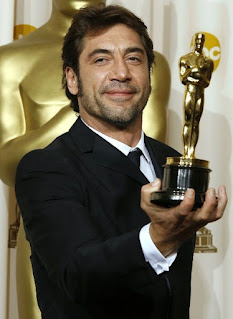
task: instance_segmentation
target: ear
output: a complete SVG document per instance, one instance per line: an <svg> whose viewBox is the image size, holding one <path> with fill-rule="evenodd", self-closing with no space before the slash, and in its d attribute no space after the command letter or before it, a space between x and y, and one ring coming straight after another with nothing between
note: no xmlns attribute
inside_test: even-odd
<svg viewBox="0 0 233 319"><path fill-rule="evenodd" d="M70 93L74 95L77 95L78 93L78 82L77 77L75 73L71 67L66 67L65 73L66 73L67 86L69 90Z"/></svg>

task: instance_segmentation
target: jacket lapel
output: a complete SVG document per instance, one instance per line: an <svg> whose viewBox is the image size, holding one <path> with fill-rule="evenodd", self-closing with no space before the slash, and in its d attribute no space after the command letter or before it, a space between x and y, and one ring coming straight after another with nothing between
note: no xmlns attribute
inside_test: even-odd
<svg viewBox="0 0 233 319"><path fill-rule="evenodd" d="M166 160L166 155L168 154L164 154L163 150L158 147L158 145L156 145L152 139L146 136L145 137L145 144L147 148L151 158L155 171L157 177L161 179L163 178L163 165L165 164Z"/></svg>
<svg viewBox="0 0 233 319"><path fill-rule="evenodd" d="M144 184L148 183L148 182L147 178L143 175L139 168L138 168L132 163L130 159L121 152L106 141L98 136L97 135L95 146L93 152L93 160L100 165L104 166L108 168L119 172L129 176L133 178L142 184Z"/></svg>
<svg viewBox="0 0 233 319"><path fill-rule="evenodd" d="M78 119L69 131L73 140L78 148L79 151L85 159L85 161L89 160L99 165L119 172L125 175L129 176L137 181L142 184L148 183L147 179L139 169L134 165L132 163L129 158L101 137L88 128L81 120L79 117Z"/></svg>

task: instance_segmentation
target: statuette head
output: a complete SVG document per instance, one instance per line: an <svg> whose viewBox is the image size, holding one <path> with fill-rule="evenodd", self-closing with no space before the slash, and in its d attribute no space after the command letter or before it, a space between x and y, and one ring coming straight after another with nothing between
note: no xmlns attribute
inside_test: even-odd
<svg viewBox="0 0 233 319"><path fill-rule="evenodd" d="M193 37L193 41L192 42L194 47L194 51L201 52L202 52L204 46L205 40L205 36L204 34L199 32L200 33L195 33Z"/></svg>

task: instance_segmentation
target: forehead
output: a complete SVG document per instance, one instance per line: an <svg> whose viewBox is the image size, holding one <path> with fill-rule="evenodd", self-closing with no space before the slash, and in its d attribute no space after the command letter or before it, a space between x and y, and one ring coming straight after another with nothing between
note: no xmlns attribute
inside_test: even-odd
<svg viewBox="0 0 233 319"><path fill-rule="evenodd" d="M138 33L131 28L123 24L117 24L106 29L100 32L95 35L88 35L84 37L83 50L81 54L89 53L89 52L98 48L108 49L113 51L118 49L123 50L129 47L136 47L141 48L145 53L145 50L139 35Z"/></svg>

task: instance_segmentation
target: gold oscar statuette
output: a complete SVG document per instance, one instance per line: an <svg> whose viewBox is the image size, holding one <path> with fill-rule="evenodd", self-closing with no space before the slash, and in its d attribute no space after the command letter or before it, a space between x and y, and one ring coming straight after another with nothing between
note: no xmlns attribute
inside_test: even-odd
<svg viewBox="0 0 233 319"><path fill-rule="evenodd" d="M203 110L204 104L204 90L209 85L214 66L213 61L204 55L203 50L205 39L205 35L201 33L196 33L193 37L193 51L180 58L180 77L181 81L185 86L185 91L183 107L184 111L183 139L184 149L183 157L168 157L164 169L164 176L162 186L162 190L157 192L152 193L151 202L163 206L170 207L178 205L184 198L185 191L189 188L195 189L195 202L194 209L201 207L205 198L205 193L208 187L210 170L208 161L195 158L195 148L197 144L199 133L199 124Z"/></svg>

